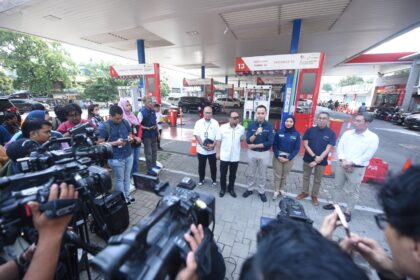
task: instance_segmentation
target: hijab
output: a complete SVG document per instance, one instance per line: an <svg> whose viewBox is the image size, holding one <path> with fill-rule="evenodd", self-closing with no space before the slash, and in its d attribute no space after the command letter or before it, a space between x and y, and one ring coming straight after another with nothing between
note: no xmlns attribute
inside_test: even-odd
<svg viewBox="0 0 420 280"><path fill-rule="evenodd" d="M118 101L118 105L123 111L123 118L128 121L131 125L140 125L140 123L138 119L134 114L132 111L127 111L125 110L127 103L129 103L127 99L121 98L119 102Z"/></svg>
<svg viewBox="0 0 420 280"><path fill-rule="evenodd" d="M289 119L292 119L293 121L293 126L290 128L286 128L288 127L284 126L285 131L291 133L289 132L293 132L296 131L295 127L296 121L295 117L293 115L289 115L289 117L288 115L285 121Z"/></svg>

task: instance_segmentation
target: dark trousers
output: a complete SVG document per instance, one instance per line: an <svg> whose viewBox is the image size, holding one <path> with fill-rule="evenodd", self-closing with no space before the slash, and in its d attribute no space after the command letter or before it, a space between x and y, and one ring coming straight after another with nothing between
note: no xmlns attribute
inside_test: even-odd
<svg viewBox="0 0 420 280"><path fill-rule="evenodd" d="M160 148L160 140L162 129L159 129L158 134L160 135L156 136L157 143L157 147Z"/></svg>
<svg viewBox="0 0 420 280"><path fill-rule="evenodd" d="M234 190L234 186L236 178L236 174L238 167L239 162L220 161L220 173L221 173L220 177L220 181L221 189L225 191L226 191L226 181L228 169L230 169L229 176L229 180L228 191Z"/></svg>
<svg viewBox="0 0 420 280"><path fill-rule="evenodd" d="M197 153L199 164L199 179L200 181L204 181L205 176L206 164L207 159L208 159L210 167L212 181L215 182L216 180L217 171L216 164L216 154L204 155Z"/></svg>

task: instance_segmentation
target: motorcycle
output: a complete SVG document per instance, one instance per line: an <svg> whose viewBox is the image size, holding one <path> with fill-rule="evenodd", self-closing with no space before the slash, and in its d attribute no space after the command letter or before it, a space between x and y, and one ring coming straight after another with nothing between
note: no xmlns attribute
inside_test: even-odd
<svg viewBox="0 0 420 280"><path fill-rule="evenodd" d="M378 108L374 110L374 116L375 118L387 121L391 120L392 116L392 114L388 108Z"/></svg>

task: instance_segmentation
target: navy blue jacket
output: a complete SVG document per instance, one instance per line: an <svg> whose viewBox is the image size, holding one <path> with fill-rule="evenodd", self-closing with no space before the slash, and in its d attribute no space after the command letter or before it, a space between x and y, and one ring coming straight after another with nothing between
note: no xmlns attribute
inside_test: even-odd
<svg viewBox="0 0 420 280"><path fill-rule="evenodd" d="M285 129L282 129L277 132L274 137L273 150L273 152L276 158L278 158L280 152L284 152L289 153L288 159L291 160L298 154L300 147L301 143L300 134L295 130L288 132L287 133Z"/></svg>
<svg viewBox="0 0 420 280"><path fill-rule="evenodd" d="M317 126L307 129L302 139L304 140L308 140L308 145L315 154L317 156L321 155L325 150L328 144L335 147L336 140L336 136L334 132L328 127L321 129ZM313 162L313 158L308 154L306 149L303 160L307 163ZM319 165L323 166L327 165L327 155Z"/></svg>
<svg viewBox="0 0 420 280"><path fill-rule="evenodd" d="M258 122L253 122L248 125L248 128L246 138L247 143L250 144L264 144L264 148L260 148L252 149L254 151L260 151L260 152L269 150L273 144L274 138L274 132L272 124L266 121L262 124L263 131L260 135L256 136L256 138L253 143L250 142L250 137L256 132L260 125Z"/></svg>
<svg viewBox="0 0 420 280"><path fill-rule="evenodd" d="M142 139L143 138L155 138L157 135L157 123L156 114L154 110L145 106L141 109L141 113L143 117L141 124L144 127L151 127L156 126L156 128L154 129L149 130L147 129L143 129Z"/></svg>

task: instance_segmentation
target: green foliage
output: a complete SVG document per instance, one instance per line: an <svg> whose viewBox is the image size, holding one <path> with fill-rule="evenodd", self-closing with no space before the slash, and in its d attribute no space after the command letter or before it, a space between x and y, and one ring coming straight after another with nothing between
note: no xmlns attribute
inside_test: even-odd
<svg viewBox="0 0 420 280"><path fill-rule="evenodd" d="M0 71L0 93L5 94L11 93L13 89L12 81L4 72Z"/></svg>
<svg viewBox="0 0 420 280"><path fill-rule="evenodd" d="M160 85L160 91L161 97L165 97L169 96L170 90L169 83L168 85L168 80L164 78L162 80L161 78Z"/></svg>
<svg viewBox="0 0 420 280"><path fill-rule="evenodd" d="M81 72L89 77L84 93L84 98L102 102L113 101L118 100L118 86L127 86L131 84L131 82L126 80L115 80L111 78L109 71L109 65L102 62L100 63L92 63L84 64L80 65Z"/></svg>
<svg viewBox="0 0 420 280"><path fill-rule="evenodd" d="M322 90L329 92L331 92L333 89L331 84L329 83L324 83L322 86Z"/></svg>
<svg viewBox="0 0 420 280"><path fill-rule="evenodd" d="M33 93L37 93L41 94L50 93L53 87L53 82L59 82L63 83L64 87L71 87L71 78L77 74L78 70L76 65L71 59L68 53L62 48L61 44L53 42L51 43L39 38L23 34L0 30L0 63L3 67L15 72L17 77L13 82L13 86L17 89L28 89Z"/></svg>
<svg viewBox="0 0 420 280"><path fill-rule="evenodd" d="M357 84L363 84L364 82L363 78L362 77L354 76L347 76L347 77L340 80L338 84L340 87L356 85Z"/></svg>

